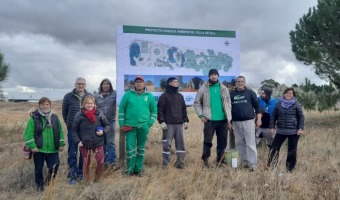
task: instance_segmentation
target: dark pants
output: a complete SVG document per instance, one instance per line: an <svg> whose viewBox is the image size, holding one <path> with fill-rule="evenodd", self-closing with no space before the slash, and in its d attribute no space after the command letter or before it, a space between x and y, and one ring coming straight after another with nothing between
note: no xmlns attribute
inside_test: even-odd
<svg viewBox="0 0 340 200"><path fill-rule="evenodd" d="M69 173L68 177L72 179L76 179L77 177L81 177L83 173L83 160L81 154L79 153L80 154L79 159L79 163L77 166L77 161L78 147L74 142L72 138L72 131L70 130L68 130L68 161Z"/></svg>
<svg viewBox="0 0 340 200"><path fill-rule="evenodd" d="M34 153L33 160L34 158L35 170L35 181L38 187L39 188L43 188L43 187L45 183L43 175L43 169L45 160L48 168L48 174L46 178L46 183L48 184L52 177L53 175L53 179L56 175L58 170L59 164L59 157L58 153L46 153L36 152L38 153Z"/></svg>
<svg viewBox="0 0 340 200"><path fill-rule="evenodd" d="M292 135L284 135L277 133L274 138L271 149L269 155L269 159L266 167L270 167L271 165L276 166L278 162L279 152L282 145L284 141L288 138L288 150L286 162L286 167L288 171L292 171L295 167L297 159L297 149L298 141L300 136L296 134Z"/></svg>
<svg viewBox="0 0 340 200"><path fill-rule="evenodd" d="M212 142L215 131L216 131L217 141L217 162L220 162L223 157L227 144L227 137L228 131L227 126L227 122L226 120L218 121L210 121L208 120L204 125L204 141L202 159L205 162L207 162L209 157L210 157L211 153Z"/></svg>
<svg viewBox="0 0 340 200"><path fill-rule="evenodd" d="M116 153L115 136L115 122L110 122L110 133L104 134L105 145L104 146L105 159L105 163L110 164L110 165L115 164L116 160Z"/></svg>

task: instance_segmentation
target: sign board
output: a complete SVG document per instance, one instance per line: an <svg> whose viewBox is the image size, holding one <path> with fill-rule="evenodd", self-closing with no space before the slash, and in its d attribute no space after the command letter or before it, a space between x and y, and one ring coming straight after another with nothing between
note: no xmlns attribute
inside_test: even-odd
<svg viewBox="0 0 340 200"><path fill-rule="evenodd" d="M125 91L131 89L134 78L138 75L144 76L146 84L148 90L152 92L157 101L160 95L163 93L167 78L172 77L176 77L180 85L179 90L183 95L187 105L193 105L197 90L209 79L208 74L210 69L214 68L218 70L220 75L219 79L222 84L231 85L240 72L240 44L239 37L236 31L210 30L182 29L133 26L124 26L117 26L117 54L116 59L117 85L116 83L118 105Z"/></svg>

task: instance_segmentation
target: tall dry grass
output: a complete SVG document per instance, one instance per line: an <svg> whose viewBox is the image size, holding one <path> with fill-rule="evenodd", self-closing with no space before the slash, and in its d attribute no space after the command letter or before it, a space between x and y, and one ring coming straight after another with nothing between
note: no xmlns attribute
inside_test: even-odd
<svg viewBox="0 0 340 200"><path fill-rule="evenodd" d="M305 135L300 138L298 150L298 162L294 173L287 173L285 169L286 145L281 149L279 166L276 170L265 171L268 149L264 144L258 148L258 171L250 172L244 169L233 169L228 166L214 168L216 141L214 143L212 157L210 161L213 167L209 168L202 168L200 159L203 141L202 124L198 119L192 108L188 108L190 121L189 129L185 133L186 148L187 152L186 159L186 168L182 170L171 167L165 170L161 169L162 163L161 132L158 123L153 126L149 134L145 160L145 176L140 178L136 177L125 177L121 175L123 169L114 170L110 169L106 170L100 182L90 185L82 183L72 186L68 184L67 173L67 151L62 152L60 156L61 164L57 178L43 193L37 193L34 181L34 166L32 160L26 160L22 159L23 132L31 110L36 107L36 103L6 103L0 102L0 109L0 199L127 199L258 199L340 199L340 146L338 142L340 138L340 114L336 112L320 113L315 112L305 113L306 117ZM61 117L61 103L53 103L53 111ZM174 165L175 156L171 159Z"/></svg>

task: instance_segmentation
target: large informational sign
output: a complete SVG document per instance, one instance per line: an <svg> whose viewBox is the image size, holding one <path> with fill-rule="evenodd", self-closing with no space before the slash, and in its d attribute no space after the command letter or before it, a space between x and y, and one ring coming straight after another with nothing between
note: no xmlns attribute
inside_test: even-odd
<svg viewBox="0 0 340 200"><path fill-rule="evenodd" d="M233 83L240 72L240 42L239 37L236 31L209 30L182 29L132 26L117 26L117 54L116 59L117 85L117 102L119 103L125 91L131 89L134 79L138 75L144 76L148 91L151 91L157 100L164 91L167 78L172 77L176 77L180 84L179 90L183 95L187 105L193 105L197 90L209 79L208 74L209 70L214 68L219 70L219 79L222 84L229 86Z"/></svg>

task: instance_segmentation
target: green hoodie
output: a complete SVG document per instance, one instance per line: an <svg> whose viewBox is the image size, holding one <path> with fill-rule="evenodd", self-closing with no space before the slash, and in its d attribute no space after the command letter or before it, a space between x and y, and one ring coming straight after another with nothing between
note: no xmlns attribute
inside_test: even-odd
<svg viewBox="0 0 340 200"><path fill-rule="evenodd" d="M46 125L46 119L45 117L41 117L42 119L42 123L43 127L46 127L43 131L42 136L43 134L43 145L40 149L39 147L39 152L46 153L55 153L59 152L55 149L54 144L54 140L53 127L47 127ZM31 150L37 148L37 146L34 139L34 134L35 130L34 119L30 117L24 134L24 138L26 142L26 146ZM60 139L60 147L65 146L64 139L64 135L60 120L59 121L58 125L59 123Z"/></svg>
<svg viewBox="0 0 340 200"><path fill-rule="evenodd" d="M126 92L123 97L120 103L119 110L118 119L120 127L125 126L139 127L144 125L146 122L151 127L154 123L157 117L157 108L155 100L153 95L145 90L140 96L133 88L131 90Z"/></svg>

